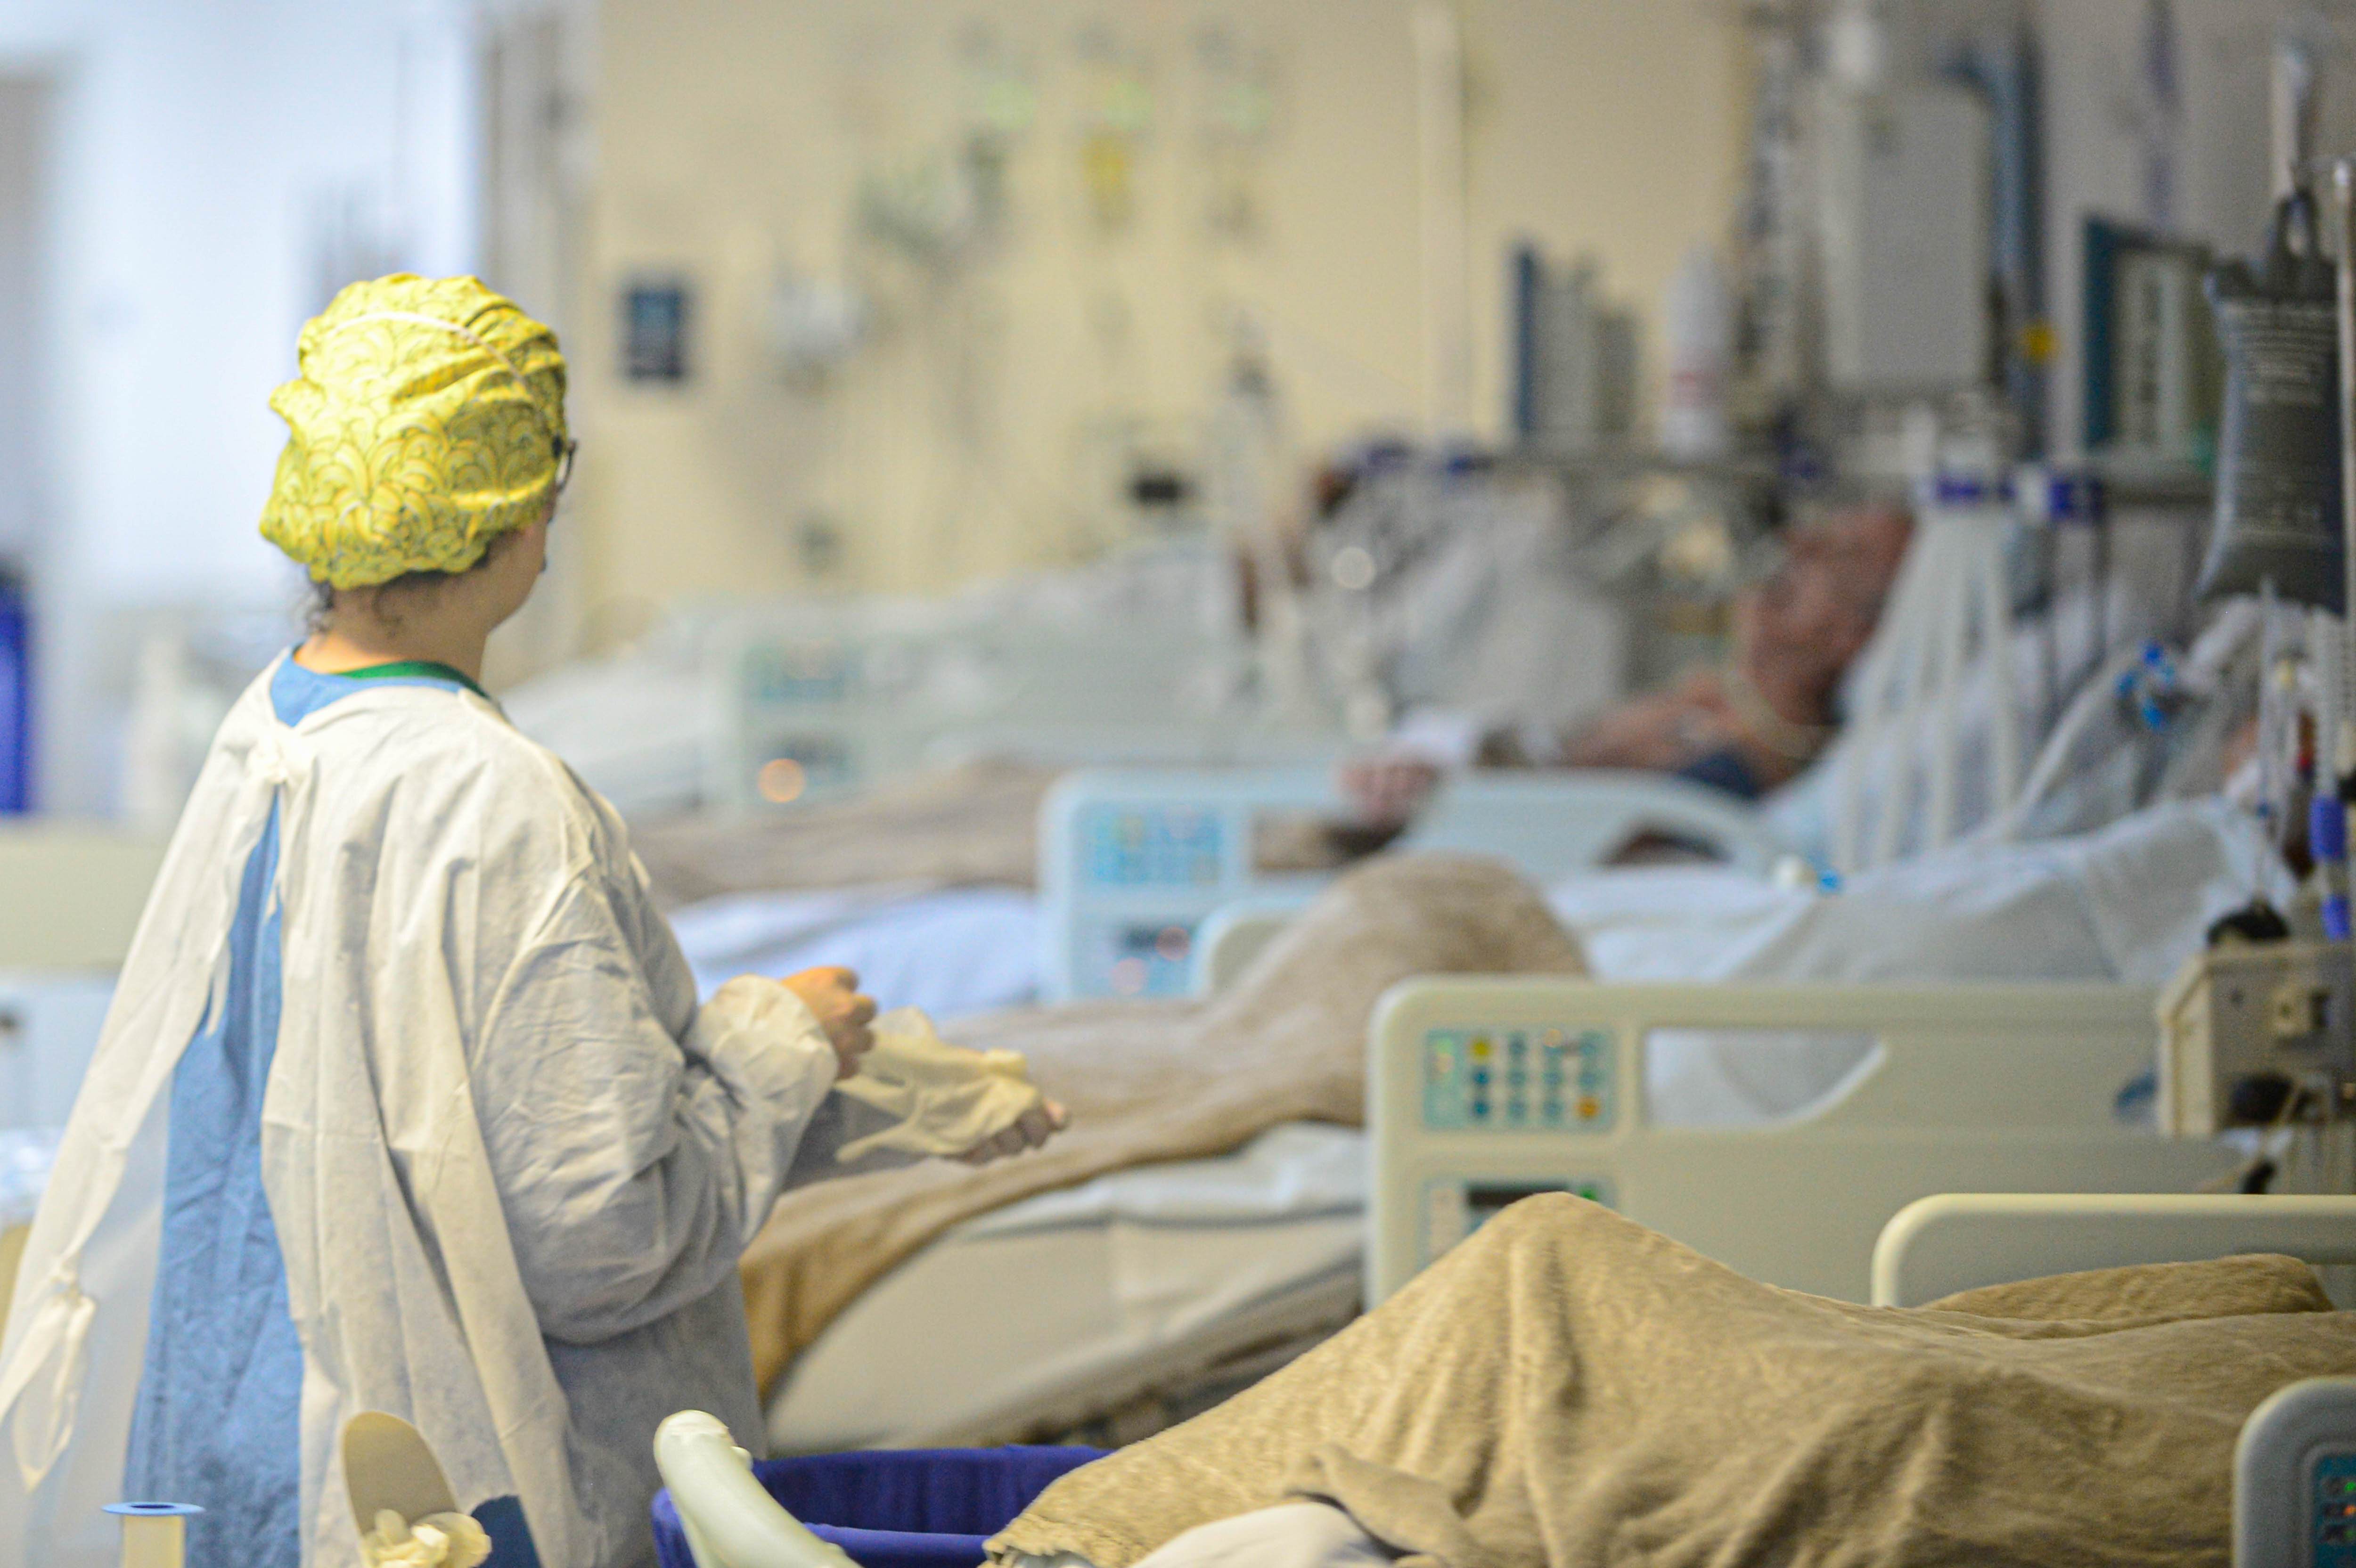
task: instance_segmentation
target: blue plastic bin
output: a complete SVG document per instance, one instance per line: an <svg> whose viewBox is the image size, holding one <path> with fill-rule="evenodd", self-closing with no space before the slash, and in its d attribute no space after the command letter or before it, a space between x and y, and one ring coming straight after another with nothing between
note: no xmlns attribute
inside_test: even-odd
<svg viewBox="0 0 2356 1568"><path fill-rule="evenodd" d="M821 1538L837 1544L864 1568L973 1568L983 1560L983 1542L1007 1524L1055 1478L1102 1456L1107 1450L1077 1446L1010 1446L986 1449L923 1449L861 1451L757 1462L753 1473L774 1498ZM661 1568L695 1568L676 1510L666 1489L655 1498L652 1520Z"/></svg>

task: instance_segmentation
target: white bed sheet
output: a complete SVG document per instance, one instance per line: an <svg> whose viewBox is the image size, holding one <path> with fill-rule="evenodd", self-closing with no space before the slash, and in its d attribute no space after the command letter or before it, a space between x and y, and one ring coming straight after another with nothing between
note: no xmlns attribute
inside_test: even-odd
<svg viewBox="0 0 2356 1568"><path fill-rule="evenodd" d="M2260 892L2283 902L2293 890L2257 823L2240 808L2215 798L2159 805L2083 837L2009 845L1962 846L1862 874L1836 894L1777 887L1723 869L1686 867L1609 871L1569 879L1548 891L1555 914L1579 936L1598 977L1631 981L2008 981L2108 979L2158 985L2198 946L2210 922Z"/></svg>
<svg viewBox="0 0 2356 1568"><path fill-rule="evenodd" d="M845 965L859 972L862 987L886 1008L917 1006L938 1020L1031 1002L1038 996L1040 936L1037 899L1027 890L996 886L947 888L880 884L849 889L735 895L702 901L673 913L670 922L704 996L735 975L755 974L777 977L819 965Z"/></svg>
<svg viewBox="0 0 2356 1568"><path fill-rule="evenodd" d="M1962 846L1862 874L1837 894L1782 888L1721 867L1685 867L1597 871L1560 882L1548 894L1557 914L1578 935L1599 978L1627 981L1889 982L2095 980L2158 985L2191 953L2215 917L2261 893L2281 903L2292 893L2287 876L2252 818L2221 798L2155 805L2092 834L2022 844ZM716 899L680 912L673 922L705 992L740 972L779 976L820 964L849 965L886 1006L916 1005L941 1019L1033 1000L1037 987L1038 907L1031 893L1010 888L881 887ZM1870 1045L1858 1039L1719 1040L1697 1035L1660 1039L1647 1053L1648 1098L1657 1118L1669 1125L1727 1125L1790 1117L1836 1093Z"/></svg>
<svg viewBox="0 0 2356 1568"><path fill-rule="evenodd" d="M767 1436L776 1453L961 1442L1058 1416L1076 1422L1172 1377L1344 1311L1356 1299L1366 1186L1364 1135L1351 1128L1288 1123L1230 1156L1141 1168L1021 1202L952 1229L860 1297L798 1360L770 1402Z"/></svg>
<svg viewBox="0 0 2356 1568"><path fill-rule="evenodd" d="M2261 893L2280 904L2291 895L2289 878L2253 818L2219 798L2157 805L2090 835L2027 844L1960 847L1861 875L1837 894L1778 888L1717 869L1681 868L1610 872L1569 880L1550 891L1549 903L1580 940L1595 975L1608 980L1799 982L2104 981L2158 986L2198 948L2211 921ZM1795 1115L1839 1093L1873 1047L1865 1037L1727 1038L1680 1030L1647 1041L1645 1093L1656 1121L1685 1125L1754 1125Z"/></svg>

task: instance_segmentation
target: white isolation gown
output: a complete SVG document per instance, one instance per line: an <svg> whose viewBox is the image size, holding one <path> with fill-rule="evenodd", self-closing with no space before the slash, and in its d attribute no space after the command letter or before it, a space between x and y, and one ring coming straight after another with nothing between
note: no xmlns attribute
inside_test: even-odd
<svg viewBox="0 0 2356 1568"><path fill-rule="evenodd" d="M734 1260L797 1172L825 1166L858 1109L830 1094L836 1061L809 1009L770 982L738 982L699 1010L693 983L611 810L480 697L445 682L350 681L328 701L284 707L288 686L328 681L283 659L249 688L221 729L151 896L25 1255L0 1360L0 1568L112 1563L116 1531L97 1509L121 1497L144 1359L152 1363L151 1306L191 1297L157 1290L175 1071L192 1038L220 1027L246 872L275 861L268 890L280 952L277 1025L258 1113L259 1168L299 1352L300 1555L312 1568L345 1568L360 1561L335 1447L347 1418L373 1408L412 1420L438 1451L465 1507L516 1502L545 1568L584 1568L645 1561L652 1424L671 1409L701 1403L745 1435L759 1430Z"/></svg>

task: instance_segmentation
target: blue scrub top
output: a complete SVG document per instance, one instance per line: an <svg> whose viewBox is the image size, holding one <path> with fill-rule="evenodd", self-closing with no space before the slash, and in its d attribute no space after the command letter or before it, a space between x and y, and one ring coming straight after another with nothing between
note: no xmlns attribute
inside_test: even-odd
<svg viewBox="0 0 2356 1568"><path fill-rule="evenodd" d="M290 1314L284 1264L262 1189L260 1117L278 1034L282 985L280 911L273 895L280 840L276 806L244 869L230 942L230 977L175 1069L170 1095L162 1241L151 1324L124 1473L128 1499L196 1503L207 1510L188 1520L187 1561L196 1568L301 1568L299 1433L303 1353ZM412 672L371 677L320 674L283 659L270 688L276 718L290 726L351 693L391 683L462 689L460 679ZM493 1541L495 1568L538 1568L517 1499L502 1497L474 1510Z"/></svg>

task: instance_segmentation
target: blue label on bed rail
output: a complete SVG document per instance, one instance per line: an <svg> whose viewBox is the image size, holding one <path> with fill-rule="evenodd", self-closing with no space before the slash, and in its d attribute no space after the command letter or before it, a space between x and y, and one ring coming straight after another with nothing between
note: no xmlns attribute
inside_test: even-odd
<svg viewBox="0 0 2356 1568"><path fill-rule="evenodd" d="M1601 1029L1496 1029L1431 1030L1425 1036L1422 1121L1431 1130L1595 1133L1612 1126L1615 1111L1611 1034Z"/></svg>

